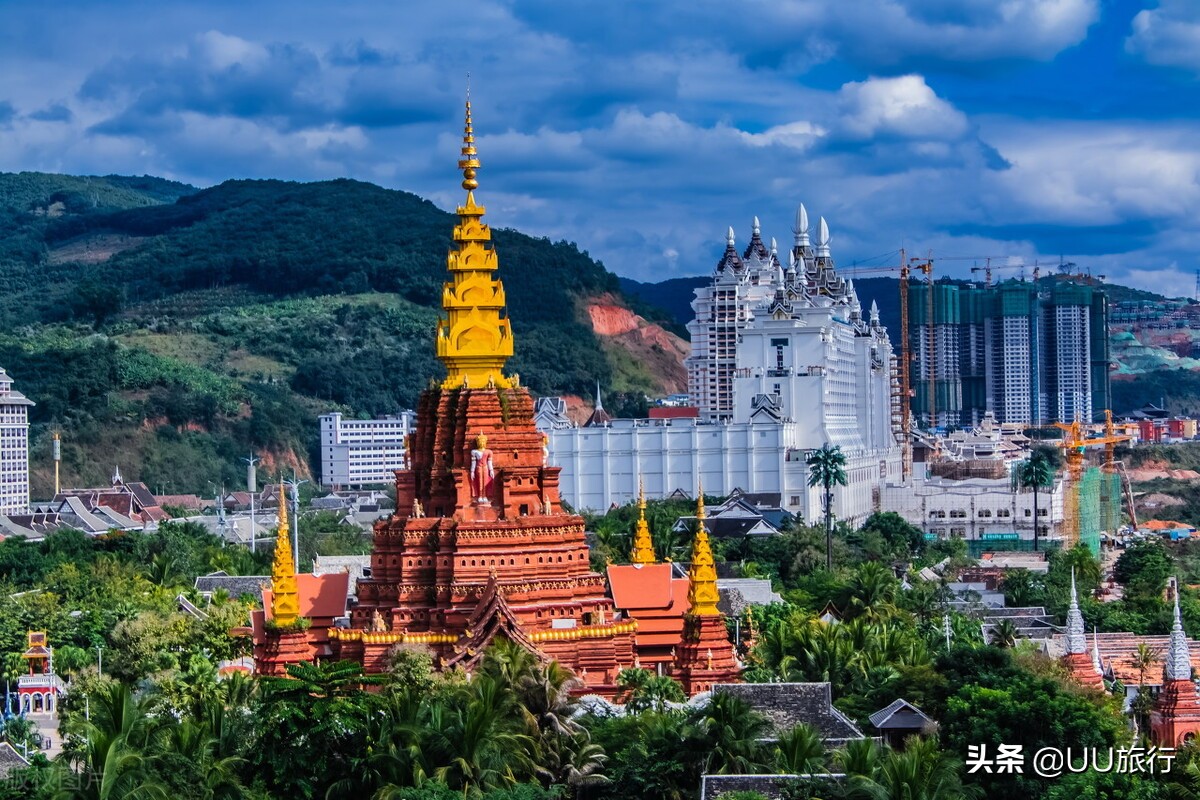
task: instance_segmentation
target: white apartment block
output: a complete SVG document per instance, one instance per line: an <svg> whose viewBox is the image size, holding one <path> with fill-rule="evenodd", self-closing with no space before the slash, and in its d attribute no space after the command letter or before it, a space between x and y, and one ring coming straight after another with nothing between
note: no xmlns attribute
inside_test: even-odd
<svg viewBox="0 0 1200 800"><path fill-rule="evenodd" d="M395 471L404 467L406 437L414 430L415 416L414 411L404 411L399 414L366 420L346 419L339 413L331 413L320 416L320 456L322 485L339 488L393 483Z"/></svg>
<svg viewBox="0 0 1200 800"><path fill-rule="evenodd" d="M28 511L30 503L29 468L29 433L28 410L35 404L13 388L13 382L4 369L0 367L0 514L23 513Z"/></svg>
<svg viewBox="0 0 1200 800"><path fill-rule="evenodd" d="M865 320L853 284L837 275L829 251L829 230L822 219L816 248L809 247L807 217L801 206L787 270L761 242L757 226L745 256L739 259L730 242L710 286L697 290L696 319L689 327L695 339L722 347L688 360L694 401L702 406L700 419L614 420L602 426L548 428L551 463L562 468L559 493L574 508L600 510L636 497L640 478L650 497L662 497L680 489L692 497L701 483L706 493L727 494L736 489L754 493L779 493L781 506L812 523L821 517L821 491L808 486L807 455L827 443L839 446L846 457L847 486L835 489L834 510L839 519L860 523L878 507L883 483L901 479L892 347L874 308ZM744 320L713 314L714 293L745 279L745 291L734 292L740 302L756 296ZM733 361L726 359L725 346L733 348Z"/></svg>

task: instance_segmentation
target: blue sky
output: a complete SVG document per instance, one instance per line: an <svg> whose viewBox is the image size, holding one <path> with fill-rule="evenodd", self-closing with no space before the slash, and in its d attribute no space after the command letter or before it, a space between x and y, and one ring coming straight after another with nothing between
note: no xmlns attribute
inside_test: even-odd
<svg viewBox="0 0 1200 800"><path fill-rule="evenodd" d="M449 209L459 198L454 167L465 72L470 71L482 169L480 194L492 224L576 242L617 273L647 281L711 271L731 224L744 244L754 215L786 247L797 202L829 220L837 262L891 263L900 247L939 260L939 272L966 277L974 260L1059 262L1060 256L1119 281L1178 295L1192 294L1200 256L1200 5L1192 0L860 0L596 2L533 0L422 3L136 2L0 5L0 169L92 173L150 173L207 186L233 176L308 180L347 176L416 192Z"/></svg>

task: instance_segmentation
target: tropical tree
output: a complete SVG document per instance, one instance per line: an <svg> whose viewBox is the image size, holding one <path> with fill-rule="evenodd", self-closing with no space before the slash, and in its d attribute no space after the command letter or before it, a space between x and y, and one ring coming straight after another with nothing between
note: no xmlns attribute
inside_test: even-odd
<svg viewBox="0 0 1200 800"><path fill-rule="evenodd" d="M158 723L149 716L144 705L136 701L128 687L119 683L109 683L90 695L90 719L72 726L69 732L77 739L83 739L82 747L68 751L67 761L74 765L79 780L63 781L63 788L56 796L56 800L154 800L169 797L168 789L154 774L151 744L158 731Z"/></svg>
<svg viewBox="0 0 1200 800"><path fill-rule="evenodd" d="M1045 449L1037 448L1032 451L1030 458L1020 463L1017 467L1015 475L1020 485L1033 488L1033 548L1036 552L1039 548L1040 532L1039 505L1039 490L1053 485L1055 474L1055 466Z"/></svg>
<svg viewBox="0 0 1200 800"><path fill-rule="evenodd" d="M968 800L983 795L980 789L963 785L959 773L958 762L939 749L936 741L930 738L911 737L907 740L905 750L889 752L878 771L874 783L882 790L877 796L894 800Z"/></svg>
<svg viewBox="0 0 1200 800"><path fill-rule="evenodd" d="M1007 619L1003 619L993 627L989 636L989 644L996 647L1005 648L1014 647L1019 636L1019 631L1011 620Z"/></svg>
<svg viewBox="0 0 1200 800"><path fill-rule="evenodd" d="M679 683L670 677L657 675L645 669L637 668L622 669L618 676L618 685L622 691L622 697L628 711L635 713L650 709L660 713L666 710L668 703L682 703L687 699Z"/></svg>
<svg viewBox="0 0 1200 800"><path fill-rule="evenodd" d="M812 452L808 457L806 462L809 468L808 486L812 487L821 486L823 493L823 499L826 535L826 568L832 571L833 529L833 486L847 486L846 459L839 446L826 443L821 448Z"/></svg>
<svg viewBox="0 0 1200 800"><path fill-rule="evenodd" d="M824 770L825 758L824 747L820 732L811 725L799 724L782 734L776 743L775 756L775 765L779 772L787 774L812 774Z"/></svg>
<svg viewBox="0 0 1200 800"><path fill-rule="evenodd" d="M690 747L705 754L702 763L705 774L752 774L758 772L769 763L769 754L761 743L771 727L768 719L754 709L743 699L727 693L715 693L706 706L693 713L691 721L694 731L688 738Z"/></svg>

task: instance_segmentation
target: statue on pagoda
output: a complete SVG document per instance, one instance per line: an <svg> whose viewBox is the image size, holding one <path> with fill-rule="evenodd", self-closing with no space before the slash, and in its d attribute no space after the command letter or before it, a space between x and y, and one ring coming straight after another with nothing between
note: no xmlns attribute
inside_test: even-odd
<svg viewBox="0 0 1200 800"><path fill-rule="evenodd" d="M490 504L488 498L492 488L492 483L495 475L491 450L487 448L487 436L481 433L475 439L475 447L471 452L471 463L470 472L471 484L475 502L481 504Z"/></svg>

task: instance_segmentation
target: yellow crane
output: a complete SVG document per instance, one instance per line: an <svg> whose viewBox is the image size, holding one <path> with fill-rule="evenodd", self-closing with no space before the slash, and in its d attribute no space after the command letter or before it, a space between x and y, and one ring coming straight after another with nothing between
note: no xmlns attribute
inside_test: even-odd
<svg viewBox="0 0 1200 800"><path fill-rule="evenodd" d="M1087 447L1105 446L1104 472L1115 473L1115 447L1118 443L1130 441L1130 436L1114 433L1111 410L1105 410L1106 420L1104 436L1089 437L1083 424L1077 420L1069 424L1059 423L1054 424L1064 432L1060 445L1064 452L1068 481L1064 498L1064 531L1068 549L1078 543L1080 535L1080 492L1084 461Z"/></svg>

